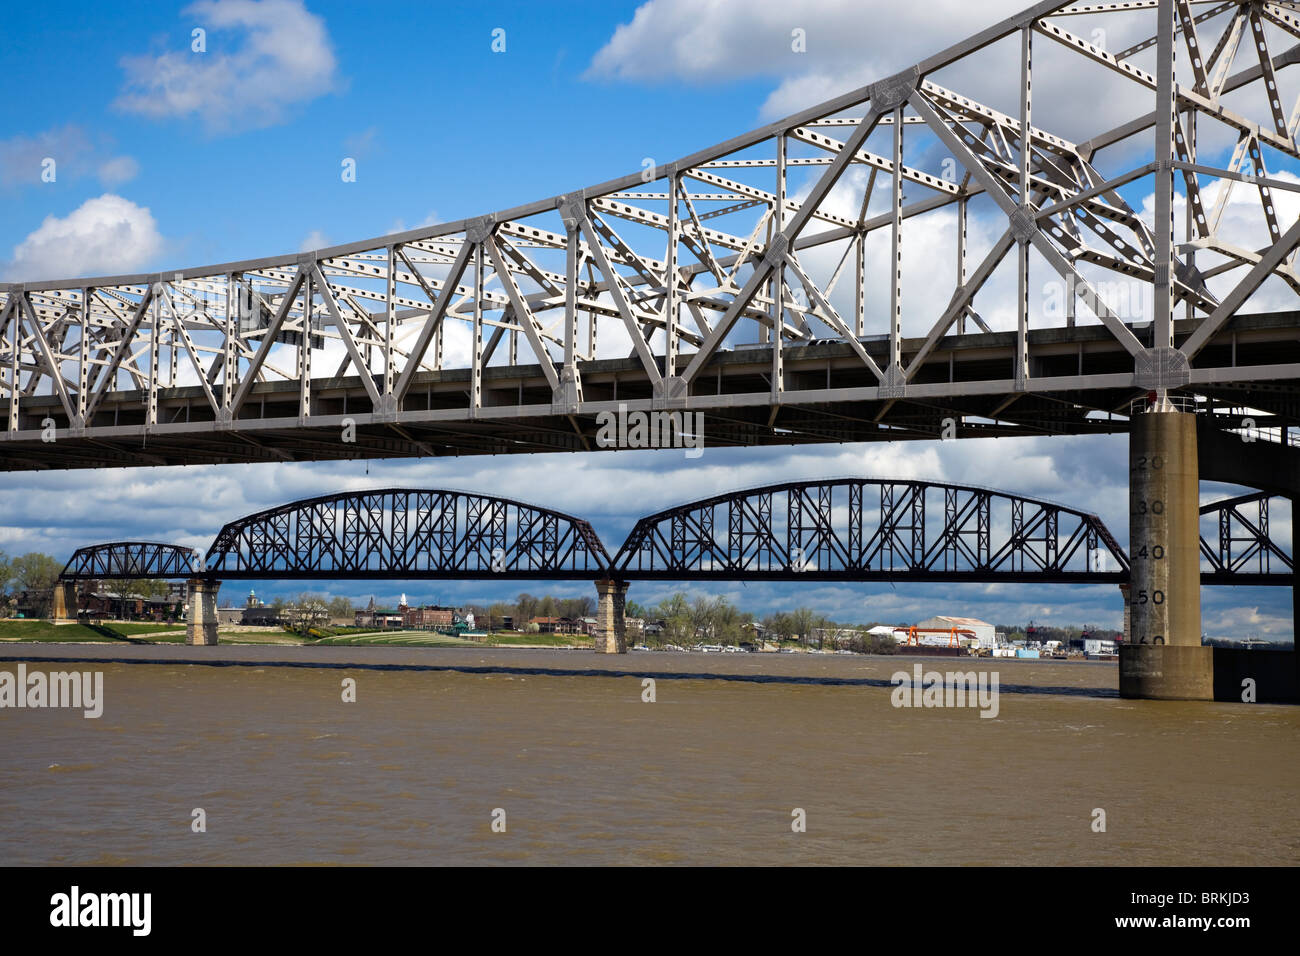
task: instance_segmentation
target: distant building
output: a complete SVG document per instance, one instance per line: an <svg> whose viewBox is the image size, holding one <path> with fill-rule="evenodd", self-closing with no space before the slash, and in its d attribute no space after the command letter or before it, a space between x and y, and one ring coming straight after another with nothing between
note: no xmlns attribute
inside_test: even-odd
<svg viewBox="0 0 1300 956"><path fill-rule="evenodd" d="M436 605L421 607L412 607L401 605L398 610L402 617L402 626L407 628L424 629L432 629L452 627L460 616L456 609Z"/></svg>
<svg viewBox="0 0 1300 956"><path fill-rule="evenodd" d="M995 646L996 640L996 629L992 624L973 618L938 615L917 623L916 628L924 629L970 631L974 634L975 642L980 648L991 648Z"/></svg>
<svg viewBox="0 0 1300 956"><path fill-rule="evenodd" d="M158 598L147 598L117 592L104 581L88 580L79 585L77 601L79 614L94 619L117 618L162 621L176 616L177 606L180 605L183 613L186 596L184 583L168 582L166 594ZM32 604L24 591L19 600L19 610L25 610ZM30 612L23 616L33 616Z"/></svg>
<svg viewBox="0 0 1300 956"><path fill-rule="evenodd" d="M399 628L403 626L403 616L400 610L377 608L372 595L366 608L356 611L354 617L354 625L360 627Z"/></svg>
<svg viewBox="0 0 1300 956"><path fill-rule="evenodd" d="M576 634L581 632L582 626L582 620L566 617L535 617L530 620L530 624L536 625L539 633L570 634Z"/></svg>
<svg viewBox="0 0 1300 956"><path fill-rule="evenodd" d="M282 612L280 608L266 604L256 596L255 591L250 589L245 605L240 611L239 624L253 626L273 626L282 623ZM218 622L222 620L219 614Z"/></svg>

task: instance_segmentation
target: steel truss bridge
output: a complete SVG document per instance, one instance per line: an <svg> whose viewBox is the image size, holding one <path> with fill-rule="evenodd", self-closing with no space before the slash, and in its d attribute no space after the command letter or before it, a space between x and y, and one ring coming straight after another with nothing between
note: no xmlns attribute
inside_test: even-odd
<svg viewBox="0 0 1300 956"><path fill-rule="evenodd" d="M1123 3L1040 3L906 70L743 135L642 172L487 215L309 252L149 274L0 284L0 469L27 469L594 450L602 411L699 411L709 446L933 438L954 424L957 437L1124 431L1129 401L1150 389L1194 391L1217 413L1247 408L1288 430L1300 420L1300 313L1249 309L1264 283L1300 292L1295 260L1300 224L1284 219L1275 200L1300 186L1276 170L1299 159L1300 110L1283 103L1278 78L1300 60L1300 4L1259 0L1135 0ZM1033 97L1051 79L1132 110L1127 122L1070 139L1062 132L1080 113ZM1221 228L1232 194L1258 196L1257 235L1244 241ZM1030 295L1046 277L1068 288L1060 315L1037 315ZM1135 320L1105 290L1118 282L1150 297L1152 318ZM970 94L972 79L996 74L1014 91L1000 109ZM951 264L935 262L923 238L938 229L952 250ZM973 215L998 223L988 244L967 227ZM1125 199L1139 189L1155 196L1150 212ZM998 277L1014 273L1013 294L998 291Z"/></svg>
<svg viewBox="0 0 1300 956"><path fill-rule="evenodd" d="M1129 575L1129 558L1098 517L1054 503L978 487L911 480L851 478L765 486L695 501L640 519L613 558L588 521L508 499L456 491L397 489L351 492L296 501L225 524L204 556L192 548L159 543L115 542L79 548L60 575L63 581L126 578L287 579L473 579L817 581L1125 583ZM1202 537L1203 584L1293 585L1293 558L1268 537L1268 493L1258 493L1202 507L1205 525L1217 527L1218 536Z"/></svg>

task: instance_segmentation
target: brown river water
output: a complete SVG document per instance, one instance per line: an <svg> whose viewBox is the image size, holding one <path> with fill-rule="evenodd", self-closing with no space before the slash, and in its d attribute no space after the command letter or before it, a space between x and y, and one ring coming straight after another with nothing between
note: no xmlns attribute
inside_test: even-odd
<svg viewBox="0 0 1300 956"><path fill-rule="evenodd" d="M0 671L77 669L103 671L105 711L97 720L70 709L0 709L0 864L1054 864L1293 865L1300 861L1300 707L1119 700L1115 664L930 658L925 669L997 672L1001 688L996 719L980 718L978 709L893 707L889 676L917 658L637 653L612 658L565 650L240 647L29 646L0 648ZM643 702L643 676L655 678L655 702ZM356 702L342 701L343 679L356 680ZM193 809L206 814L206 833L191 832ZM1107 832L1093 832L1094 808L1105 809ZM794 809L804 810L807 832L792 832ZM59 664L56 655L117 662ZM497 810L504 811L505 833L492 830ZM229 666L189 666L190 658Z"/></svg>

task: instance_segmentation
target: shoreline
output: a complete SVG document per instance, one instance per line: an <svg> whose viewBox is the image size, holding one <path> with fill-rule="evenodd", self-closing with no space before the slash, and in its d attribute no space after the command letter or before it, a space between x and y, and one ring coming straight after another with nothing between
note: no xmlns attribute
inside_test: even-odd
<svg viewBox="0 0 1300 956"><path fill-rule="evenodd" d="M842 687L894 688L893 675L920 665L928 671L1003 671L1002 661L1014 661L1022 681L1000 685L1003 693L1083 696L1118 699L1117 678L1109 662L1052 661L907 655L751 654L714 655L683 652L636 652L624 655L602 655L583 648L525 647L440 647L257 645L188 646L184 645L33 644L0 646L0 666L12 663L235 667L442 673L485 675L620 678L796 684ZM1080 663L1103 664L1105 668L1068 666Z"/></svg>

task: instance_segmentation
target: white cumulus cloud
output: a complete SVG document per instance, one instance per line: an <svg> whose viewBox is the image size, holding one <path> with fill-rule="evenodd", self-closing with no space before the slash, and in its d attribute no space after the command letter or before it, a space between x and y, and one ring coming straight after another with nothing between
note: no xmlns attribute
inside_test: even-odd
<svg viewBox="0 0 1300 956"><path fill-rule="evenodd" d="M87 201L65 217L49 216L15 248L6 272L13 281L32 281L51 278L122 274L141 270L161 252L164 242L150 210L115 194L106 194Z"/></svg>
<svg viewBox="0 0 1300 956"><path fill-rule="evenodd" d="M184 10L213 34L207 38L207 52L171 51L157 55L128 56L121 61L128 80L116 103L120 108L154 118L197 116L212 133L267 126L281 121L288 106L318 97L335 88L337 62L324 20L308 11L300 0L203 0Z"/></svg>
<svg viewBox="0 0 1300 956"><path fill-rule="evenodd" d="M763 122L781 118L905 69L1031 7L1029 0L933 0L927 3L891 3L856 0L711 0L648 0L637 8L630 22L619 25L593 58L584 76L589 79L641 82L723 83L768 78L777 83L758 112ZM1149 92L1040 34L1033 39L1035 122L1068 139L1087 139L1151 109ZM1018 112L1019 40L1012 36L935 73L930 79L1004 112ZM1101 16L1052 16L1051 21L1109 51L1119 51L1155 33L1155 18L1150 10L1116 10ZM1212 46L1229 20L1223 14L1201 24L1201 42ZM1154 67L1154 48L1132 56L1129 61L1147 70ZM1179 50L1180 82L1191 82L1189 59ZM1268 124L1267 104L1261 100L1248 115ZM1289 39L1270 26L1275 53ZM1250 66L1245 54L1238 54L1235 70Z"/></svg>

